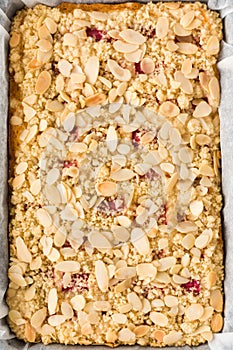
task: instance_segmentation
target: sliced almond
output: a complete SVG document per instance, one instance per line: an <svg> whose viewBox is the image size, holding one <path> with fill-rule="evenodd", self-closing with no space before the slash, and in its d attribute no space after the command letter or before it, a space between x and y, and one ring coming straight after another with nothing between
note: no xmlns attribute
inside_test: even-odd
<svg viewBox="0 0 233 350"><path fill-rule="evenodd" d="M212 167L206 164L201 164L199 170L201 175L207 176L208 177L212 177L214 176L214 172Z"/></svg>
<svg viewBox="0 0 233 350"><path fill-rule="evenodd" d="M100 183L95 186L98 194L104 196L109 197L115 195L117 191L117 184L113 182L108 181Z"/></svg>
<svg viewBox="0 0 233 350"><path fill-rule="evenodd" d="M57 306L58 298L57 294L57 290L56 288L52 288L52 290L51 288L48 294L48 307L49 315L51 315L55 314Z"/></svg>
<svg viewBox="0 0 233 350"><path fill-rule="evenodd" d="M112 244L110 242L104 235L99 232L95 232L95 231L90 233L88 238L90 243L92 246L93 247L99 249L108 249L112 248Z"/></svg>
<svg viewBox="0 0 233 350"><path fill-rule="evenodd" d="M46 107L49 111L54 112L61 112L64 108L64 107L63 103L62 103L58 101L54 100L52 101L48 101L46 105Z"/></svg>
<svg viewBox="0 0 233 350"><path fill-rule="evenodd" d="M143 337L148 334L148 333L150 329L150 327L146 325L141 325L139 326L138 326L133 330L137 338L138 337Z"/></svg>
<svg viewBox="0 0 233 350"><path fill-rule="evenodd" d="M221 291L218 289L214 290L212 290L210 294L210 304L216 311L221 312L223 311L223 297Z"/></svg>
<svg viewBox="0 0 233 350"><path fill-rule="evenodd" d="M189 250L194 246L195 242L195 238L193 234L188 234L181 240L181 244L185 249Z"/></svg>
<svg viewBox="0 0 233 350"><path fill-rule="evenodd" d="M23 104L22 102L24 108L23 111L24 109L25 121L27 122L31 120L36 114L37 113L35 109L29 106L23 102Z"/></svg>
<svg viewBox="0 0 233 350"><path fill-rule="evenodd" d="M51 84L51 76L49 72L48 71L44 71L40 73L37 79L37 81L35 87L35 92L38 94L44 94L49 88Z"/></svg>
<svg viewBox="0 0 233 350"><path fill-rule="evenodd" d="M88 15L92 18L98 21L105 21L109 18L108 17L107 13L102 12L98 11L91 11L93 12L88 12Z"/></svg>
<svg viewBox="0 0 233 350"><path fill-rule="evenodd" d="M144 57L140 64L141 69L145 74L149 74L153 72L155 68L155 64L153 60L151 58L147 57L145 59Z"/></svg>
<svg viewBox="0 0 233 350"><path fill-rule="evenodd" d="M18 189L22 187L25 181L25 174L24 173L17 176L13 179L12 186L14 189Z"/></svg>
<svg viewBox="0 0 233 350"><path fill-rule="evenodd" d="M212 111L212 108L211 107L207 102L203 101L201 101L196 107L194 111L193 116L197 118L209 116Z"/></svg>
<svg viewBox="0 0 233 350"><path fill-rule="evenodd" d="M127 181L132 179L135 175L135 174L132 170L125 168L124 168L110 174L110 178L118 182Z"/></svg>
<svg viewBox="0 0 233 350"><path fill-rule="evenodd" d="M192 214L193 214L195 218L199 217L200 215L203 211L203 202L200 200L195 200L190 203L190 210Z"/></svg>
<svg viewBox="0 0 233 350"><path fill-rule="evenodd" d="M174 331L170 331L168 334L163 337L163 340L164 344L169 345L173 345L177 344L178 341L182 339L182 333L180 332Z"/></svg>
<svg viewBox="0 0 233 350"><path fill-rule="evenodd" d="M9 272L8 275L9 279L18 286L23 287L25 287L27 284L26 280L24 278L21 273L19 273Z"/></svg>
<svg viewBox="0 0 233 350"><path fill-rule="evenodd" d="M132 306L133 310L137 311L141 311L142 309L142 303L140 299L136 293L134 292L132 292L127 295L127 299L130 305Z"/></svg>
<svg viewBox="0 0 233 350"><path fill-rule="evenodd" d="M179 46L172 40L168 40L166 47L170 52L174 52L178 50Z"/></svg>
<svg viewBox="0 0 233 350"><path fill-rule="evenodd" d="M140 33L134 30L130 29L125 29L119 33L119 35L122 39L128 43L136 45L141 45L146 42L146 38Z"/></svg>
<svg viewBox="0 0 233 350"><path fill-rule="evenodd" d="M178 223L176 227L177 231L181 232L182 233L196 232L197 231L197 227L196 224L190 221L184 221L179 223Z"/></svg>
<svg viewBox="0 0 233 350"><path fill-rule="evenodd" d="M131 241L138 253L145 256L149 254L150 250L150 244L147 236L143 230L139 228L134 228L131 233Z"/></svg>
<svg viewBox="0 0 233 350"><path fill-rule="evenodd" d="M36 213L37 217L38 220L41 225L45 227L50 227L52 223L52 219L50 215L45 209L41 208L39 209L38 209Z"/></svg>
<svg viewBox="0 0 233 350"><path fill-rule="evenodd" d="M44 23L40 28L39 26L38 33L39 39L46 39L50 41L51 42L53 41L52 37L46 25Z"/></svg>
<svg viewBox="0 0 233 350"><path fill-rule="evenodd" d="M78 42L78 37L75 35L71 33L66 33L63 38L63 42L64 46L76 47Z"/></svg>
<svg viewBox="0 0 233 350"><path fill-rule="evenodd" d="M182 37L185 37L190 35L191 33L191 31L189 30L184 29L184 27L183 27L178 23L176 23L173 28L175 35Z"/></svg>
<svg viewBox="0 0 233 350"><path fill-rule="evenodd" d="M112 232L113 232L115 238L121 242L126 242L128 241L130 236L128 231L125 227L119 226L115 226L117 227L112 228Z"/></svg>
<svg viewBox="0 0 233 350"><path fill-rule="evenodd" d="M120 268L116 271L115 275L117 279L122 280L128 279L133 277L136 276L136 268L134 267L123 267L125 268Z"/></svg>
<svg viewBox="0 0 233 350"><path fill-rule="evenodd" d="M165 305L171 308L172 307L177 306L179 302L177 297L170 295L166 295L164 298Z"/></svg>
<svg viewBox="0 0 233 350"><path fill-rule="evenodd" d="M157 267L158 271L165 271L173 267L176 263L176 258L172 256L168 257L162 258L158 260L159 266Z"/></svg>
<svg viewBox="0 0 233 350"><path fill-rule="evenodd" d="M117 147L118 141L117 133L114 127L113 126L109 126L109 127L107 131L106 141L108 149L111 151L109 152L113 152L115 151Z"/></svg>
<svg viewBox="0 0 233 350"><path fill-rule="evenodd" d="M196 238L195 242L195 246L200 249L202 249L206 247L207 246L210 239L209 235L205 234L202 234Z"/></svg>
<svg viewBox="0 0 233 350"><path fill-rule="evenodd" d="M45 307L37 311L32 315L31 319L31 323L32 327L36 329L40 327L41 327L41 326L45 319L47 314L47 311Z"/></svg>
<svg viewBox="0 0 233 350"><path fill-rule="evenodd" d="M26 320L22 318L21 313L19 311L15 310L10 310L8 314L9 319L18 326L20 326L24 324L26 324Z"/></svg>
<svg viewBox="0 0 233 350"><path fill-rule="evenodd" d="M47 17L44 22L47 28L51 34L55 34L57 30L57 25L54 21L54 20L48 17Z"/></svg>
<svg viewBox="0 0 233 350"><path fill-rule="evenodd" d="M217 275L215 271L210 271L207 276L207 285L208 289L211 289L214 285L215 287L215 285L217 281Z"/></svg>
<svg viewBox="0 0 233 350"><path fill-rule="evenodd" d="M95 301L93 304L94 309L98 311L107 311L111 310L111 305L109 301Z"/></svg>
<svg viewBox="0 0 233 350"><path fill-rule="evenodd" d="M151 312L149 316L151 321L156 325L161 326L159 327L163 327L167 326L168 322L168 320L167 316L159 312L158 312L152 311L154 312Z"/></svg>
<svg viewBox="0 0 233 350"><path fill-rule="evenodd" d="M222 314L217 313L216 312L212 318L211 323L211 328L214 333L216 333L220 332L223 326L223 319L221 315Z"/></svg>
<svg viewBox="0 0 233 350"><path fill-rule="evenodd" d="M115 78L121 81L129 81L131 78L131 74L129 70L127 69L123 69L122 66L121 68L117 62L111 59L109 59L107 63L111 73L113 74Z"/></svg>
<svg viewBox="0 0 233 350"><path fill-rule="evenodd" d="M167 17L159 17L156 25L156 34L159 39L161 39L167 36L169 28L169 21Z"/></svg>
<svg viewBox="0 0 233 350"><path fill-rule="evenodd" d="M16 116L12 116L10 119L10 124L16 126L21 125L23 122L21 118Z"/></svg>
<svg viewBox="0 0 233 350"><path fill-rule="evenodd" d="M61 310L62 314L67 318L65 319L70 319L72 318L74 314L73 310L71 306L68 302L62 302L61 306Z"/></svg>
<svg viewBox="0 0 233 350"><path fill-rule="evenodd" d="M40 334L43 336L49 336L55 332L55 329L51 326L47 324L45 324L41 327L40 332Z"/></svg>
<svg viewBox="0 0 233 350"><path fill-rule="evenodd" d="M99 59L97 56L93 56L89 58L85 65L84 71L86 75L87 79L87 82L93 85L95 84L99 73Z"/></svg>
<svg viewBox="0 0 233 350"><path fill-rule="evenodd" d="M14 48L18 46L20 42L20 34L19 34L15 32L14 31L11 35L11 37L9 43L9 44L11 48Z"/></svg>
<svg viewBox="0 0 233 350"><path fill-rule="evenodd" d="M43 64L42 62L36 59L34 59L28 63L28 68L31 69L36 69L40 68Z"/></svg>
<svg viewBox="0 0 233 350"><path fill-rule="evenodd" d="M95 274L97 282L99 288L102 292L106 292L108 290L109 282L109 276L108 271L106 267L106 266L103 261L98 260L95 264Z"/></svg>
<svg viewBox="0 0 233 350"><path fill-rule="evenodd" d="M66 272L74 273L79 272L80 268L80 264L78 262L74 261L70 261L66 260L67 261L62 261L58 263L54 266L56 268L54 269L65 273Z"/></svg>
<svg viewBox="0 0 233 350"><path fill-rule="evenodd" d="M70 78L71 76L71 82L74 83L81 84L79 83L84 83L86 79L86 78L85 74L81 73L71 73Z"/></svg>
<svg viewBox="0 0 233 350"><path fill-rule="evenodd" d="M42 260L40 256L37 257L31 261L30 265L30 269L32 270L36 270L40 268L42 264Z"/></svg>
<svg viewBox="0 0 233 350"><path fill-rule="evenodd" d="M26 245L24 241L21 237L17 237L16 240L16 242L17 256L19 260L25 262L30 263L32 260L32 256Z"/></svg>
<svg viewBox="0 0 233 350"><path fill-rule="evenodd" d="M177 44L176 44L178 47L178 52L183 53L181 54L194 55L197 53L198 50L198 47L194 44L189 43L185 42L177 42Z"/></svg>
<svg viewBox="0 0 233 350"><path fill-rule="evenodd" d="M152 337L154 338L159 342L163 342L163 339L165 335L164 331L158 330L157 330L152 333Z"/></svg>
<svg viewBox="0 0 233 350"><path fill-rule="evenodd" d="M73 68L71 63L69 62L65 59L61 59L58 63L58 68L61 74L66 77L69 77L71 73L72 68Z"/></svg>
<svg viewBox="0 0 233 350"><path fill-rule="evenodd" d="M85 143L81 142L74 142L76 143L72 143L69 149L70 152L75 153L83 153L87 151L87 145Z"/></svg>
<svg viewBox="0 0 233 350"><path fill-rule="evenodd" d="M28 323L26 323L25 326L25 330L24 334L25 338L28 342L30 342L34 343L36 339L36 332L34 328Z"/></svg>
<svg viewBox="0 0 233 350"><path fill-rule="evenodd" d="M206 51L207 55L217 55L220 49L220 46L218 38L215 36L210 36L207 42Z"/></svg>
<svg viewBox="0 0 233 350"><path fill-rule="evenodd" d="M103 103L106 99L106 95L102 93L98 93L93 95L89 97L88 96L85 100L85 103L87 107L93 107Z"/></svg>
<svg viewBox="0 0 233 350"><path fill-rule="evenodd" d="M163 102L159 108L159 113L164 116L167 117L177 117L180 112L180 110L178 106L172 102L168 101L164 102Z"/></svg>
<svg viewBox="0 0 233 350"><path fill-rule="evenodd" d="M27 289L26 289L24 293L24 297L25 301L29 301L33 300L35 296L36 290L34 285L32 285Z"/></svg>
<svg viewBox="0 0 233 350"><path fill-rule="evenodd" d="M137 50L129 53L127 53L124 55L127 61L131 62L136 63L140 62L142 55L143 51L140 49Z"/></svg>
<svg viewBox="0 0 233 350"><path fill-rule="evenodd" d="M66 317L63 315L53 315L49 317L48 320L49 325L53 326L51 327L56 327L61 325L62 324L66 321Z"/></svg>
<svg viewBox="0 0 233 350"><path fill-rule="evenodd" d="M147 279L148 277L154 279L156 275L157 271L157 268L151 263L141 263L136 266L137 275L139 276L139 279Z"/></svg>
<svg viewBox="0 0 233 350"><path fill-rule="evenodd" d="M85 298L81 295L77 295L72 298L71 299L70 301L72 306L74 310L78 311L83 310L86 304Z"/></svg>
<svg viewBox="0 0 233 350"><path fill-rule="evenodd" d="M188 30L192 30L197 28L200 27L201 23L202 25L202 21L199 19L198 18L194 18L194 19L188 26L187 25L185 29Z"/></svg>
<svg viewBox="0 0 233 350"><path fill-rule="evenodd" d="M119 52L124 53L131 53L137 50L139 47L138 45L127 43L120 40L118 40L113 43L113 45L114 49Z"/></svg>
<svg viewBox="0 0 233 350"><path fill-rule="evenodd" d="M118 334L118 338L121 342L126 343L134 343L136 338L135 334L128 328L124 328L120 330Z"/></svg>
<svg viewBox="0 0 233 350"><path fill-rule="evenodd" d="M50 41L45 39L42 39L38 41L37 44L37 45L42 52L47 52L51 50L52 49L52 45Z"/></svg>
<svg viewBox="0 0 233 350"><path fill-rule="evenodd" d="M118 223L122 226L126 228L129 228L131 224L131 220L126 216L121 215L117 217Z"/></svg>
<svg viewBox="0 0 233 350"><path fill-rule="evenodd" d="M172 278L173 282L179 285L182 284L188 283L189 281L189 279L176 274L174 274Z"/></svg>
<svg viewBox="0 0 233 350"><path fill-rule="evenodd" d="M198 134L195 139L197 144L201 146L208 145L211 143L211 137L207 136L209 135L202 134Z"/></svg>
<svg viewBox="0 0 233 350"><path fill-rule="evenodd" d="M192 94L193 92L193 87L189 79L186 78L181 71L177 71L174 76L176 81L180 83L180 87L183 92L188 94Z"/></svg>
<svg viewBox="0 0 233 350"><path fill-rule="evenodd" d="M193 21L195 16L195 12L192 10L188 12L181 18L180 23L184 28L190 25L192 21Z"/></svg>
<svg viewBox="0 0 233 350"><path fill-rule="evenodd" d="M214 101L216 101L217 106L219 105L220 95L220 88L218 79L216 77L212 77L209 82L208 87L211 97Z"/></svg>
<svg viewBox="0 0 233 350"><path fill-rule="evenodd" d="M192 304L185 310L185 314L190 321L198 320L203 315L204 311L204 309L202 305L200 304Z"/></svg>

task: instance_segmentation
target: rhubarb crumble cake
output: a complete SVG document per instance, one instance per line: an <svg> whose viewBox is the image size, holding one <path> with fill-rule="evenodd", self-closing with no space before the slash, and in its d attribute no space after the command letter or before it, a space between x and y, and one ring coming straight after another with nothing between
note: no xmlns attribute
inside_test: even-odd
<svg viewBox="0 0 233 350"><path fill-rule="evenodd" d="M10 223L9 227L10 255L7 301L9 308L8 323L17 337L29 342L76 344L103 344L111 346L134 344L157 346L176 345L197 345L212 339L213 333L221 331L223 323L223 256L220 213L222 204L220 185L219 117L218 112L220 93L216 64L221 38L221 21L217 13L198 2L191 3L165 2L159 3L110 5L98 4L86 5L62 4L54 8L41 5L19 11L13 21L10 42L10 123L9 135L10 173Z"/></svg>

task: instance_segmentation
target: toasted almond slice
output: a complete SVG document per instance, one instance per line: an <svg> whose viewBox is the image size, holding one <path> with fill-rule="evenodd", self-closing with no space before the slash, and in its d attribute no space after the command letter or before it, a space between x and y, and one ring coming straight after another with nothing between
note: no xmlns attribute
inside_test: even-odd
<svg viewBox="0 0 233 350"><path fill-rule="evenodd" d="M46 39L50 41L51 42L53 42L53 39L46 25L44 23L40 28L39 26L38 33L39 39Z"/></svg>
<svg viewBox="0 0 233 350"><path fill-rule="evenodd" d="M153 72L155 68L155 64L153 60L151 58L147 57L145 59L144 57L140 64L140 66L142 70L145 74L149 74Z"/></svg>
<svg viewBox="0 0 233 350"><path fill-rule="evenodd" d="M16 33L17 32L12 32L11 37L9 43L10 47L13 48L17 47L19 45L20 41L20 34Z"/></svg>
<svg viewBox="0 0 233 350"><path fill-rule="evenodd" d="M180 87L182 90L184 92L188 94L192 94L193 92L193 87L190 81L185 77L181 71L177 71L174 76L176 81L179 82L180 82Z"/></svg>
<svg viewBox="0 0 233 350"><path fill-rule="evenodd" d="M174 10L178 9L180 7L180 3L174 2L164 2L164 6L169 9Z"/></svg>
<svg viewBox="0 0 233 350"><path fill-rule="evenodd" d="M24 278L21 273L9 272L8 271L8 276L10 280L11 281L18 286L23 287L25 287L27 284L26 280Z"/></svg>
<svg viewBox="0 0 233 350"><path fill-rule="evenodd" d="M218 79L216 77L212 77L209 82L208 87L210 94L211 98L215 101L216 101L217 105L219 105L220 97L220 88Z"/></svg>
<svg viewBox="0 0 233 350"><path fill-rule="evenodd" d="M52 223L52 219L50 215L45 209L41 208L39 208L36 213L37 217L38 220L41 225L45 227L50 227Z"/></svg>
<svg viewBox="0 0 233 350"><path fill-rule="evenodd" d="M195 242L195 238L193 234L188 234L181 240L181 244L185 249L189 250L194 246Z"/></svg>
<svg viewBox="0 0 233 350"><path fill-rule="evenodd" d="M121 342L129 344L127 343L134 343L136 338L135 334L128 328L124 328L120 330L118 334L118 338Z"/></svg>
<svg viewBox="0 0 233 350"><path fill-rule="evenodd" d="M217 275L215 271L210 271L207 276L207 283L208 289L210 289L216 284L217 280Z"/></svg>
<svg viewBox="0 0 233 350"><path fill-rule="evenodd" d="M52 50L52 45L50 41L45 39L42 39L37 42L37 46L39 47L40 51L44 52L48 52L48 51Z"/></svg>
<svg viewBox="0 0 233 350"><path fill-rule="evenodd" d="M175 274L174 274L172 278L173 282L177 284L184 284L189 282L189 279L185 277Z"/></svg>
<svg viewBox="0 0 233 350"><path fill-rule="evenodd" d="M93 56L89 58L85 65L84 71L86 75L87 79L87 82L93 85L95 84L99 73L99 59L97 56Z"/></svg>
<svg viewBox="0 0 233 350"><path fill-rule="evenodd" d="M196 68L192 68L191 72L190 73L185 75L186 78L189 79L195 79L197 78L199 74L199 70Z"/></svg>
<svg viewBox="0 0 233 350"><path fill-rule="evenodd" d="M10 310L8 314L9 319L18 326L20 326L24 324L26 324L26 320L22 318L21 313L19 311L15 310Z"/></svg>
<svg viewBox="0 0 233 350"><path fill-rule="evenodd" d="M20 162L16 167L15 171L18 175L23 173L27 170L28 166L28 163L26 162Z"/></svg>
<svg viewBox="0 0 233 350"><path fill-rule="evenodd" d="M214 176L214 172L212 167L206 164L202 163L200 166L199 170L201 175L207 176L208 177L212 177Z"/></svg>
<svg viewBox="0 0 233 350"><path fill-rule="evenodd" d="M31 183L30 190L32 194L36 196L37 195L40 193L41 189L41 184L40 179L36 179L38 180L35 180Z"/></svg>
<svg viewBox="0 0 233 350"><path fill-rule="evenodd" d="M106 99L106 95L102 93L98 93L93 95L89 97L88 96L85 100L85 103L87 107L93 107L103 103Z"/></svg>
<svg viewBox="0 0 233 350"><path fill-rule="evenodd" d="M178 50L179 47L178 46L173 40L168 40L166 47L170 52L176 52L174 51Z"/></svg>
<svg viewBox="0 0 233 350"><path fill-rule="evenodd" d="M32 327L36 329L40 327L41 327L41 326L45 319L47 314L47 311L45 307L41 309L40 309L33 314L31 318L31 323Z"/></svg>
<svg viewBox="0 0 233 350"><path fill-rule="evenodd" d="M38 59L33 59L33 60L29 62L28 67L30 69L36 69L40 68L43 64L42 62L37 60Z"/></svg>
<svg viewBox="0 0 233 350"><path fill-rule="evenodd" d="M125 168L124 168L110 174L110 178L118 182L127 181L132 179L135 175L135 174L132 170Z"/></svg>
<svg viewBox="0 0 233 350"><path fill-rule="evenodd" d="M203 202L200 200L195 200L190 203L190 210L193 215L197 218L202 213L203 209Z"/></svg>
<svg viewBox="0 0 233 350"><path fill-rule="evenodd" d="M61 112L64 108L64 107L63 103L60 102L56 100L51 100L53 101L48 101L46 105L46 107L49 111L54 112Z"/></svg>
<svg viewBox="0 0 233 350"><path fill-rule="evenodd" d="M202 234L196 238L195 242L195 246L200 249L202 249L206 247L210 239L209 235L205 234Z"/></svg>
<svg viewBox="0 0 233 350"><path fill-rule="evenodd" d="M178 23L177 22L174 26L173 30L174 30L175 35L182 37L189 36L191 33L192 32L183 28L185 27L183 27Z"/></svg>
<svg viewBox="0 0 233 350"><path fill-rule="evenodd" d="M122 280L127 280L135 276L136 276L136 268L134 267L122 267L124 268L120 268L116 271L115 275L117 279Z"/></svg>
<svg viewBox="0 0 233 350"><path fill-rule="evenodd" d="M164 331L158 330L157 330L152 333L152 337L153 337L159 342L163 342L163 339L165 335Z"/></svg>
<svg viewBox="0 0 233 350"><path fill-rule="evenodd" d="M117 133L114 127L114 126L110 125L107 131L107 135L106 138L107 148L111 151L109 152L113 152L115 151L117 147L118 141Z"/></svg>
<svg viewBox="0 0 233 350"><path fill-rule="evenodd" d="M63 41L64 46L76 47L78 42L78 37L75 35L71 33L65 33L63 40Z"/></svg>
<svg viewBox="0 0 233 350"><path fill-rule="evenodd" d="M74 261L70 261L66 260L67 261L62 261L56 264L54 269L62 272L66 272L75 273L79 271L80 269L80 264L78 262Z"/></svg>
<svg viewBox="0 0 233 350"><path fill-rule="evenodd" d="M197 118L201 117L205 117L209 115L212 111L212 109L210 105L206 102L205 101L201 101L196 107L194 111L193 116Z"/></svg>
<svg viewBox="0 0 233 350"><path fill-rule="evenodd" d="M167 36L169 28L169 21L167 17L159 17L156 25L156 34L159 39L161 39Z"/></svg>
<svg viewBox="0 0 233 350"><path fill-rule="evenodd" d="M40 256L37 257L31 261L30 265L30 269L32 270L36 270L40 268L42 264L42 260Z"/></svg>
<svg viewBox="0 0 233 350"><path fill-rule="evenodd" d="M210 139L212 138L207 135L203 134L198 134L195 139L197 144L201 146L208 145L210 144L212 140Z"/></svg>
<svg viewBox="0 0 233 350"><path fill-rule="evenodd" d="M16 240L16 242L17 256L19 260L25 262L30 263L32 260L32 256L26 245L24 241L21 237L17 237Z"/></svg>
<svg viewBox="0 0 233 350"><path fill-rule="evenodd" d="M207 55L214 55L218 54L220 47L219 41L217 37L215 36L210 36L207 42L206 51Z"/></svg>
<svg viewBox="0 0 233 350"><path fill-rule="evenodd" d="M172 174L170 178L166 181L166 193L169 194L170 194L173 189L177 183L178 179L178 175L179 174L176 173Z"/></svg>
<svg viewBox="0 0 233 350"><path fill-rule="evenodd" d="M98 311L107 311L111 310L111 305L109 301L95 301L93 304L94 309Z"/></svg>
<svg viewBox="0 0 233 350"><path fill-rule="evenodd" d="M57 304L58 300L57 290L56 288L52 288L52 290L51 288L48 294L48 307L49 315L52 315L56 313Z"/></svg>
<svg viewBox="0 0 233 350"><path fill-rule="evenodd" d="M49 336L53 333L55 332L54 328L51 326L47 324L45 324L41 327L40 332L40 334L43 336Z"/></svg>
<svg viewBox="0 0 233 350"><path fill-rule="evenodd" d="M120 32L119 35L122 39L128 43L138 45L140 45L146 42L146 38L140 33L134 30L130 29L127 29Z"/></svg>
<svg viewBox="0 0 233 350"><path fill-rule="evenodd" d="M66 77L69 77L71 73L72 68L72 64L65 59L61 59L58 63L58 68L61 74Z"/></svg>
<svg viewBox="0 0 233 350"><path fill-rule="evenodd" d="M67 318L65 319L70 319L72 318L74 314L73 310L71 306L68 302L64 302L64 300L61 305L61 310L62 314Z"/></svg>
<svg viewBox="0 0 233 350"><path fill-rule="evenodd" d="M195 16L195 12L192 10L188 12L181 18L180 23L184 28L190 25L192 21L193 21Z"/></svg>
<svg viewBox="0 0 233 350"><path fill-rule="evenodd" d="M25 330L24 334L25 338L28 342L30 342L34 343L36 339L36 332L34 328L28 323L26 323L25 326Z"/></svg>
<svg viewBox="0 0 233 350"><path fill-rule="evenodd" d="M185 314L190 321L198 320L203 315L204 311L204 309L202 305L197 303L198 304L192 304L185 310Z"/></svg>
<svg viewBox="0 0 233 350"><path fill-rule="evenodd" d="M133 310L137 311L141 311L142 309L142 303L140 299L136 293L134 292L132 292L127 295L127 299L131 306L132 306Z"/></svg>
<svg viewBox="0 0 233 350"><path fill-rule="evenodd" d="M23 102L22 104L23 104L24 109L25 121L27 122L31 120L36 114L37 113L36 110L29 106Z"/></svg>
<svg viewBox="0 0 233 350"><path fill-rule="evenodd" d="M221 315L222 314L217 313L212 317L211 324L211 328L214 333L216 333L220 332L223 326L223 319Z"/></svg>
<svg viewBox="0 0 233 350"><path fill-rule="evenodd" d="M191 30L198 28L202 23L202 21L197 18L193 18L195 19L184 29L189 30L193 31Z"/></svg>
<svg viewBox="0 0 233 350"><path fill-rule="evenodd" d="M163 340L164 344L169 345L175 345L178 341L182 339L182 333L180 332L174 331L170 331L168 334L163 337Z"/></svg>
<svg viewBox="0 0 233 350"><path fill-rule="evenodd" d="M162 258L158 260L159 266L157 267L158 271L165 271L173 267L176 263L176 258L172 256L168 257Z"/></svg>
<svg viewBox="0 0 233 350"><path fill-rule="evenodd" d="M30 300L34 299L36 291L36 289L34 285L32 285L27 289L26 289L24 293L24 297L25 301L32 301Z"/></svg>
<svg viewBox="0 0 233 350"><path fill-rule="evenodd" d="M124 53L126 54L124 55L127 61L135 63L138 63L141 59L143 51L140 49L137 50L133 52L128 53Z"/></svg>
<svg viewBox="0 0 233 350"><path fill-rule="evenodd" d="M53 51L54 50L47 51L49 52L44 52L39 49L38 48L37 55L37 60L43 64L47 63L50 59L52 55Z"/></svg>
<svg viewBox="0 0 233 350"><path fill-rule="evenodd" d="M143 230L139 228L134 228L131 233L131 241L138 253L145 256L149 254L150 250L150 244L147 236Z"/></svg>
<svg viewBox="0 0 233 350"><path fill-rule="evenodd" d="M161 327L163 327L167 326L168 322L168 320L167 316L159 312L158 312L152 311L154 312L151 312L149 316L152 322L156 325L157 325Z"/></svg>
<svg viewBox="0 0 233 350"><path fill-rule="evenodd" d="M170 295L166 295L164 298L165 305L169 307L173 307L178 305L179 302L177 297Z"/></svg>
<svg viewBox="0 0 233 350"><path fill-rule="evenodd" d="M139 279L147 279L148 277L154 279L156 275L157 271L156 267L151 263L141 263L136 266L137 275L139 276Z"/></svg>
<svg viewBox="0 0 233 350"><path fill-rule="evenodd" d="M115 76L114 77L121 81L129 81L131 78L131 74L129 70L128 69L124 69L115 61L111 59L109 59L107 63L111 73Z"/></svg>
<svg viewBox="0 0 233 350"><path fill-rule="evenodd" d="M178 49L178 51L181 53L189 55L195 55L198 50L198 48L195 44L184 42L179 42L177 43Z"/></svg>
<svg viewBox="0 0 233 350"><path fill-rule="evenodd" d="M107 292L109 284L109 277L108 270L106 267L106 266L103 261L98 260L95 264L95 274L97 282L99 289L103 292Z"/></svg>
<svg viewBox="0 0 233 350"><path fill-rule="evenodd" d="M117 191L117 184L113 182L108 181L100 183L95 186L98 194L99 194L103 196L108 196L106 197L113 196Z"/></svg>
<svg viewBox="0 0 233 350"><path fill-rule="evenodd" d="M55 34L57 30L57 25L54 21L54 20L48 17L47 17L44 22L47 28L51 34Z"/></svg>
<svg viewBox="0 0 233 350"><path fill-rule="evenodd" d="M176 117L180 112L180 110L178 106L172 102L168 101L164 102L163 102L159 108L159 113L164 116L167 117Z"/></svg>
<svg viewBox="0 0 233 350"><path fill-rule="evenodd" d="M124 42L120 40L118 40L113 43L113 45L114 49L119 52L124 53L131 53L135 51L139 48L139 45L132 44Z"/></svg>
<svg viewBox="0 0 233 350"><path fill-rule="evenodd" d="M25 181L25 174L24 173L17 176L13 179L12 186L14 189L18 189L21 188Z"/></svg>
<svg viewBox="0 0 233 350"><path fill-rule="evenodd" d="M71 145L69 149L70 152L75 153L83 153L87 151L87 145L85 143L81 142L75 142L72 144Z"/></svg>
<svg viewBox="0 0 233 350"><path fill-rule="evenodd" d="M112 84L111 81L103 77L99 76L98 79L106 86L110 89L112 88Z"/></svg>
<svg viewBox="0 0 233 350"><path fill-rule="evenodd" d="M10 119L10 124L16 126L21 125L23 122L21 118L17 116L12 116Z"/></svg>
<svg viewBox="0 0 233 350"><path fill-rule="evenodd" d="M184 75L186 75L190 73L191 73L192 69L192 63L190 59L185 59L182 64L182 66L181 70Z"/></svg>
<svg viewBox="0 0 233 350"><path fill-rule="evenodd" d="M75 295L70 301L72 306L74 310L79 311L83 310L86 304L86 301L84 297L82 296L84 295Z"/></svg>
<svg viewBox="0 0 233 350"><path fill-rule="evenodd" d="M133 330L136 336L136 337L141 338L139 337L144 337L149 332L150 328L148 325L140 325L138 326Z"/></svg>
<svg viewBox="0 0 233 350"><path fill-rule="evenodd" d="M44 94L49 88L51 84L51 76L49 72L48 71L44 71L39 74L35 87L35 90L37 94Z"/></svg>
<svg viewBox="0 0 233 350"><path fill-rule="evenodd" d="M129 228L131 225L131 221L127 216L119 215L121 216L117 216L117 220L120 225L126 228Z"/></svg>
<svg viewBox="0 0 233 350"><path fill-rule="evenodd" d="M86 79L86 78L85 74L81 73L73 73L69 76L71 77L71 82L74 83L78 83L76 84L83 83L84 83Z"/></svg>
<svg viewBox="0 0 233 350"><path fill-rule="evenodd" d="M66 321L66 317L63 315L53 315L49 317L48 320L49 325L53 326L54 327L60 326L60 325Z"/></svg>
<svg viewBox="0 0 233 350"><path fill-rule="evenodd" d="M92 18L98 21L105 21L109 18L108 17L107 13L102 12L98 11L91 11L93 12L88 12L88 15Z"/></svg>
<svg viewBox="0 0 233 350"><path fill-rule="evenodd" d="M104 235L99 232L95 232L95 231L90 233L88 239L90 243L94 248L101 249L108 249L112 248L112 244L110 242Z"/></svg>
<svg viewBox="0 0 233 350"><path fill-rule="evenodd" d="M210 294L210 304L216 311L221 312L223 311L223 297L221 291L218 289L214 290L212 290Z"/></svg>
<svg viewBox="0 0 233 350"><path fill-rule="evenodd" d="M197 230L197 226L194 222L188 221L185 221L178 223L176 227L177 231L183 233L196 232Z"/></svg>

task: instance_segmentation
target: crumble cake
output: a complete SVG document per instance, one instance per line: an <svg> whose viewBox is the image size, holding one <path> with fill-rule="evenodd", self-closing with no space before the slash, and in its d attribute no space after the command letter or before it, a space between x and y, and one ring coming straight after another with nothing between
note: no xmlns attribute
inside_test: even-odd
<svg viewBox="0 0 233 350"><path fill-rule="evenodd" d="M191 3L166 2L142 4L130 3L118 5L93 4L87 5L62 4L53 8L42 5L19 11L13 21L10 42L10 194L10 259L7 301L9 308L8 323L17 337L29 342L76 344L103 344L111 346L134 344L157 346L176 345L196 345L212 339L213 333L222 330L223 290L223 254L220 213L222 204L219 168L219 122L218 109L220 93L216 64L221 36L221 21L218 14L199 2Z"/></svg>

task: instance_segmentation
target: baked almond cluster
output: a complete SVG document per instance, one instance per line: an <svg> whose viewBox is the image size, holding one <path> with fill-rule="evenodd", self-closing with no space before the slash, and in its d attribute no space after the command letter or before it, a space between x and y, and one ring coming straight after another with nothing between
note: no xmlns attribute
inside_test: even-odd
<svg viewBox="0 0 233 350"><path fill-rule="evenodd" d="M220 94L216 63L222 37L220 17L200 2L188 3L168 2L155 4L89 5L62 4L54 9L41 5L18 12L13 21L10 42L10 219L10 247L9 286L7 294L9 309L9 325L18 338L31 342L74 344L102 344L112 346L134 344L157 346L176 345L197 345L211 340L214 332L221 331L223 324L222 312L223 308L222 282L223 278L223 257L220 214L222 203L219 168L220 151L219 120L218 109Z"/></svg>

